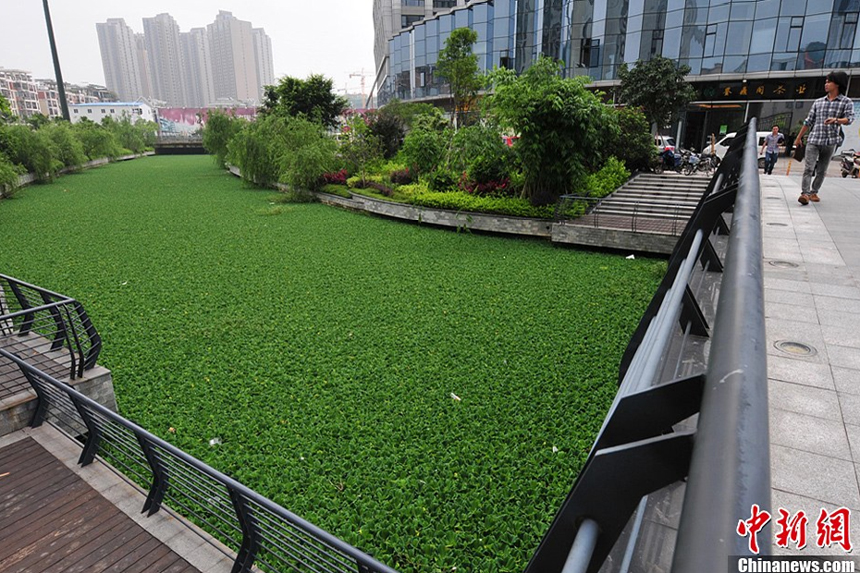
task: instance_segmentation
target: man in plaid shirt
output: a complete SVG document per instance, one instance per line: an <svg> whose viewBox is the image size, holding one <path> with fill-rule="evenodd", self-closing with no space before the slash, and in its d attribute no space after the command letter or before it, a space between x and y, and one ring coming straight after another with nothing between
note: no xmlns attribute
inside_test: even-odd
<svg viewBox="0 0 860 573"><path fill-rule="evenodd" d="M816 99L794 143L796 147L802 145L802 137L810 130L805 155L805 162L801 185L802 192L798 200L803 206L811 202L819 202L818 193L822 185L829 162L839 141L840 126L851 124L854 119L854 105L851 99L844 95L848 82L847 73L835 70L827 75L825 81L826 96Z"/></svg>

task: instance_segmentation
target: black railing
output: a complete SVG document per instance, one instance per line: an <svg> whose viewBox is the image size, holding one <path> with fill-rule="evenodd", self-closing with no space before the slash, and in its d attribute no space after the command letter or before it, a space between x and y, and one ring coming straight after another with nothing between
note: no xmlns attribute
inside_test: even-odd
<svg viewBox="0 0 860 573"><path fill-rule="evenodd" d="M68 376L70 380L83 376L85 371L95 366L101 347L101 339L89 318L82 304L74 299L5 275L0 274L0 347L31 357L30 363L54 375ZM11 389L0 389L0 394L9 393Z"/></svg>
<svg viewBox="0 0 860 573"><path fill-rule="evenodd" d="M694 212L669 261L667 273L630 342L619 371L619 390L582 470L527 568L527 573L626 571L637 554L652 567L679 572L725 571L729 555L750 555L748 541L735 533L738 521L750 515L752 503L769 509L770 490L766 357L764 329L760 195L756 157L755 119L737 137ZM650 496L680 499L678 491L684 492L679 522L651 527L663 538L656 543L675 548L666 562L654 563L655 556L641 557L654 547L637 548L643 519L647 519ZM666 521L664 513L649 523Z"/></svg>
<svg viewBox="0 0 860 573"><path fill-rule="evenodd" d="M148 484L149 491L142 511L152 515L165 505L193 518L237 552L232 573L251 571L252 566L270 572L295 571L329 573L396 573L388 567L175 447L29 364L14 354L0 348L0 357L15 363L39 397L31 426L38 427L46 420L84 444L79 464L88 465L98 456L139 484Z"/></svg>

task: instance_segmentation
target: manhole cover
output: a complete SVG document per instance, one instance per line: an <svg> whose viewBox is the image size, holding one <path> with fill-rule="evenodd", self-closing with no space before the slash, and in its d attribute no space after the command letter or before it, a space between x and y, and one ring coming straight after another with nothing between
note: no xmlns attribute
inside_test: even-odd
<svg viewBox="0 0 860 573"><path fill-rule="evenodd" d="M788 225L784 223L770 222L772 223L767 223L768 226L773 226L784 227L788 226Z"/></svg>
<svg viewBox="0 0 860 573"><path fill-rule="evenodd" d="M779 341L774 344L776 348L785 353L797 356L812 356L817 354L817 350L813 347L796 341Z"/></svg>
<svg viewBox="0 0 860 573"><path fill-rule="evenodd" d="M777 260L768 261L770 265L780 268L797 268L800 266L793 262L787 261Z"/></svg>

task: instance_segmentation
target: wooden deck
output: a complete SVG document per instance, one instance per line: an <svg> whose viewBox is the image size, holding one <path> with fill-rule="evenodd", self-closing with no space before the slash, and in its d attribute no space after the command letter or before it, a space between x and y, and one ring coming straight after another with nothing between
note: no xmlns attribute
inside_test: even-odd
<svg viewBox="0 0 860 573"><path fill-rule="evenodd" d="M28 437L0 449L0 572L62 573L111 571L131 573L140 572L162 572L181 573L198 571L116 507L33 439Z"/></svg>

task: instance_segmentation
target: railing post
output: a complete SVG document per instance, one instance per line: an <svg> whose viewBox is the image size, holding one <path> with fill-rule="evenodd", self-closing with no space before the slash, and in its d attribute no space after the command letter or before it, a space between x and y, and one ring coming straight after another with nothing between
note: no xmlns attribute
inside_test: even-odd
<svg viewBox="0 0 860 573"><path fill-rule="evenodd" d="M241 546L238 551L231 573L249 573L251 570L260 546L260 538L257 524L247 503L242 495L231 488L228 488L229 494L238 518L242 532L243 538Z"/></svg>
<svg viewBox="0 0 860 573"><path fill-rule="evenodd" d="M82 362L81 371L90 369L95 366L102 345L100 336L91 321L83 306L80 302L76 301L74 303L76 312L86 333L89 344L89 349L84 356L82 347L81 351L82 353L81 358Z"/></svg>
<svg viewBox="0 0 860 573"><path fill-rule="evenodd" d="M32 306L24 295L19 286L13 282L9 282L9 285L19 304L22 310L26 310L32 308ZM35 315L32 313L28 313L24 315L24 319L19 330L19 336L24 336L28 334L34 322Z"/></svg>
<svg viewBox="0 0 860 573"><path fill-rule="evenodd" d="M56 306L50 306L49 310L55 322L56 329L50 350L55 351L62 347L67 338L67 332L66 325L59 310ZM40 295L45 305L50 305L55 302L47 292L41 292Z"/></svg>
<svg viewBox="0 0 860 573"><path fill-rule="evenodd" d="M36 380L34 376L27 370L19 365L19 368L32 387L37 397L37 403L36 408L30 422L30 427L35 428L41 426L45 419L48 411L49 401L47 393L42 389L40 384Z"/></svg>
<svg viewBox="0 0 860 573"><path fill-rule="evenodd" d="M151 516L159 511L169 483L167 468L162 464L160 459L149 441L142 434L136 433L136 437L149 464L153 476L153 480L146 500L143 507L142 512L147 512L147 516Z"/></svg>
<svg viewBox="0 0 860 573"><path fill-rule="evenodd" d="M86 466L93 462L98 452L99 446L102 439L102 434L100 429L82 403L76 396L69 394L68 396L81 417L88 431L88 435L82 452L78 462L81 466Z"/></svg>

